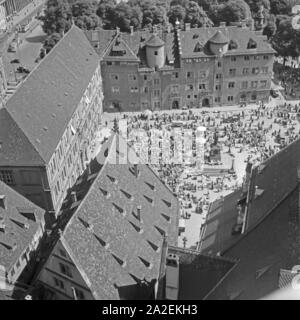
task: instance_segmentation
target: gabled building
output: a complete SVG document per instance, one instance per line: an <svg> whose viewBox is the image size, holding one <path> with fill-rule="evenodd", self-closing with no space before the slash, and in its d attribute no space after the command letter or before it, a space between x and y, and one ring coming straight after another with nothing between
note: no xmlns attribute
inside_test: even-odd
<svg viewBox="0 0 300 320"><path fill-rule="evenodd" d="M85 300L120 299L138 299L155 298L159 289L165 261L167 244L177 245L178 231L179 203L175 196L160 180L148 165L139 164L139 159L135 156L134 162L128 160L127 155L121 151L118 144L119 136L111 136L109 140L103 144L100 152L87 171L78 181L65 200L57 227L53 232L53 246L47 260L37 278L37 287L43 288L38 298L66 300L79 299ZM116 155L120 161L116 164L113 159ZM131 148L130 153L134 154Z"/></svg>
<svg viewBox="0 0 300 320"><path fill-rule="evenodd" d="M98 57L83 33L79 28L73 26L70 30L32 72L7 102L4 108L0 110L0 179L36 204L46 209L52 218L56 217L68 190L85 169L90 160L90 151L92 147L95 135L99 127L102 110L102 84L100 67Z"/></svg>
<svg viewBox="0 0 300 320"><path fill-rule="evenodd" d="M30 263L37 258L37 250L45 229L45 221L44 217L45 211L26 199L8 186L0 181L0 293L3 289L3 296L8 291L13 291L15 286L18 286L18 280L21 274L29 271L32 266ZM1 292L0 295L1 300Z"/></svg>
<svg viewBox="0 0 300 320"><path fill-rule="evenodd" d="M239 299L258 299L266 297L275 292L280 288L286 287L297 274L288 271L299 265L300 257L299 193L300 161L300 140L297 140L264 162L251 168L248 179L246 179L247 188L243 191L239 190L211 206L207 220L202 230L202 236L200 240L199 250L203 254L217 255L226 258L237 260L237 264L232 272L226 276L226 279L207 295L205 299L228 299L232 300Z"/></svg>
<svg viewBox="0 0 300 320"><path fill-rule="evenodd" d="M104 86L104 107L106 111L134 111L170 109L175 109L183 107L196 108L264 101L268 101L271 87L272 72L275 52L260 31L251 30L244 23L240 26L227 26L223 24L218 27L191 28L190 24L186 24L183 30L178 23L173 31L170 27L166 29L158 29L154 27L152 31L147 30L124 33L108 30L86 31L87 37L100 56Z"/></svg>

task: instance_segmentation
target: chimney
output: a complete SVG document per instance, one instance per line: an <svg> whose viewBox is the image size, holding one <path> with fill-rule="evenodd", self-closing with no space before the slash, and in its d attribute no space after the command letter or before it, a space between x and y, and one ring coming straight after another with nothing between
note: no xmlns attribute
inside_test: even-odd
<svg viewBox="0 0 300 320"><path fill-rule="evenodd" d="M247 28L247 24L246 20L244 20L241 22L241 26L243 29Z"/></svg>
<svg viewBox="0 0 300 320"><path fill-rule="evenodd" d="M170 22L167 26L167 33L171 33L171 25Z"/></svg>
<svg viewBox="0 0 300 320"><path fill-rule="evenodd" d="M130 26L130 34L133 35L134 31L134 27L132 26Z"/></svg>
<svg viewBox="0 0 300 320"><path fill-rule="evenodd" d="M6 196L4 195L0 195L0 206L4 209L6 209L7 204L6 201Z"/></svg>
<svg viewBox="0 0 300 320"><path fill-rule="evenodd" d="M6 233L5 232L5 230L6 226L4 222L0 221L0 232Z"/></svg>
<svg viewBox="0 0 300 320"><path fill-rule="evenodd" d="M141 205L137 206L137 218L140 222L141 220L141 206L139 206Z"/></svg>
<svg viewBox="0 0 300 320"><path fill-rule="evenodd" d="M87 171L89 177L92 173L91 170L90 162L87 166Z"/></svg>
<svg viewBox="0 0 300 320"><path fill-rule="evenodd" d="M121 34L120 33L120 28L118 27L117 26L116 31L117 35Z"/></svg>
<svg viewBox="0 0 300 320"><path fill-rule="evenodd" d="M71 199L72 203L78 202L77 201L77 195L75 191L72 191L71 194Z"/></svg>
<svg viewBox="0 0 300 320"><path fill-rule="evenodd" d="M191 27L191 23L185 23L185 31L190 31Z"/></svg>
<svg viewBox="0 0 300 320"><path fill-rule="evenodd" d="M165 293L166 297L164 297L168 300L178 300L179 286L179 256L175 254L168 254L166 261L166 286Z"/></svg>

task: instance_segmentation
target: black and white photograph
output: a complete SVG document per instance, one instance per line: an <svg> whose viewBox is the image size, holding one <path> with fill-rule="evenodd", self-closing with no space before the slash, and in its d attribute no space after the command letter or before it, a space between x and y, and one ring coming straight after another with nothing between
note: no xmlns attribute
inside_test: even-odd
<svg viewBox="0 0 300 320"><path fill-rule="evenodd" d="M201 305L210 300L300 300L300 0L0 0L0 306L7 300L97 300L97 318L132 317L151 315L201 316Z"/></svg>

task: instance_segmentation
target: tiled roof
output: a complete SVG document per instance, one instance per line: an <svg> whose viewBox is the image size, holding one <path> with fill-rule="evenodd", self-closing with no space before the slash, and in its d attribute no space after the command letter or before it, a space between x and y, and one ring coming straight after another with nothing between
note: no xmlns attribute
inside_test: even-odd
<svg viewBox="0 0 300 320"><path fill-rule="evenodd" d="M229 41L233 40L237 45L237 49L229 51L224 55L226 55L265 53L275 53L271 46L264 37L257 34L255 32L248 29L234 26L227 27L199 28L193 28L188 31L180 31L180 36L182 51L182 58L193 57L203 57L211 55L211 52L208 50L204 50L200 52L195 52L194 49L198 42L206 48L207 41L222 42ZM250 39L254 40L257 44L257 49L247 49L248 43Z"/></svg>
<svg viewBox="0 0 300 320"><path fill-rule="evenodd" d="M206 255L200 253L192 250L173 247L169 247L168 252L179 256L179 293L178 300L201 300L205 298L207 294L217 286L222 280L236 265L237 261L221 257Z"/></svg>
<svg viewBox="0 0 300 320"><path fill-rule="evenodd" d="M240 236L238 235L232 235L232 230L237 221L238 216L237 205L238 200L241 198L242 192L241 190L238 190L221 199L216 201L210 206L206 221L203 227L202 235L200 241L199 250L204 253L216 254L225 250L237 241L239 240Z"/></svg>
<svg viewBox="0 0 300 320"><path fill-rule="evenodd" d="M280 289L287 287L289 287L291 285L292 281L295 277L297 274L297 273L290 270L287 270L281 269L280 272L279 280L279 284L278 285Z"/></svg>
<svg viewBox="0 0 300 320"><path fill-rule="evenodd" d="M103 58L116 35L116 31L112 30L104 30L100 29L95 31L85 31L86 36L93 46L101 58ZM132 34L128 33L120 33L122 39L128 46L137 57L143 62L143 57L144 49L146 42L154 35L148 30L144 30L140 31L136 31ZM173 49L174 43L174 33L164 33L158 30L158 37L165 43L166 47L166 54L169 61L174 61Z"/></svg>
<svg viewBox="0 0 300 320"><path fill-rule="evenodd" d="M222 33L223 32L219 30L217 31L216 32L213 37L208 40L212 43L219 44L225 44L229 42L228 38Z"/></svg>
<svg viewBox="0 0 300 320"><path fill-rule="evenodd" d="M258 166L254 167L251 174L249 189L249 202L246 225L247 230L252 228L266 217L279 203L285 197L295 189L298 184L298 178L300 166L300 138ZM263 190L262 195L258 196L256 190Z"/></svg>
<svg viewBox="0 0 300 320"><path fill-rule="evenodd" d="M19 166L39 166L44 164L44 161L41 157L38 152L30 142L23 132L12 118L5 108L0 109L0 165L8 166L12 164Z"/></svg>
<svg viewBox="0 0 300 320"><path fill-rule="evenodd" d="M32 243L34 236L39 228L41 227L41 221L44 221L44 210L29 201L2 182L0 180L0 195L5 195L5 208L0 205L0 225L5 226L4 231L0 231L0 265L4 266L8 270L13 266L27 247ZM33 218L26 218L25 211Z"/></svg>
<svg viewBox="0 0 300 320"><path fill-rule="evenodd" d="M153 47L159 47L164 46L165 43L164 42L157 34L153 34L147 41L145 44L146 46Z"/></svg>
<svg viewBox="0 0 300 320"><path fill-rule="evenodd" d="M212 300L219 299L230 299L234 297L237 299L259 299L270 294L278 289L279 276L282 269L288 270L298 264L300 255L299 242L299 231L298 210L299 188L297 188L258 225L244 236L223 255L227 258L238 259L238 263L232 272L226 278L207 298Z"/></svg>
<svg viewBox="0 0 300 320"><path fill-rule="evenodd" d="M139 60L136 55L124 40L120 34L119 36L117 36L112 40L107 48L104 52L103 59L109 60L113 60L122 61L122 60L127 61L139 61Z"/></svg>
<svg viewBox="0 0 300 320"><path fill-rule="evenodd" d="M47 163L50 159L60 140L92 77L99 63L99 58L82 31L78 28L74 26L70 30L41 62L17 90L13 96L6 102L6 108L9 113L18 126L24 133L34 148L40 155L43 160Z"/></svg>
<svg viewBox="0 0 300 320"><path fill-rule="evenodd" d="M147 165L138 164L139 177L135 176L132 164L121 164L103 163L102 158L111 159L117 136L113 136L102 148L100 153L92 164L92 175L83 179L74 189L78 194L78 203L72 206L68 199L62 209L62 222L66 221L66 226L60 225L63 230L62 237L71 252L71 256L76 257L77 265L85 274L91 284L91 289L97 299L120 299L121 289L136 285L138 281L144 279L150 282L158 277L161 262L162 248L165 236L169 243L176 245L178 234L178 218L179 206L176 198ZM102 165L96 163L100 161Z"/></svg>

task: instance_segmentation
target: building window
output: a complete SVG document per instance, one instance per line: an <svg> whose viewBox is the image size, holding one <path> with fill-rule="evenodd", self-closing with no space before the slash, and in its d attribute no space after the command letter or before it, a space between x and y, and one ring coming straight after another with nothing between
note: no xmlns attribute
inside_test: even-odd
<svg viewBox="0 0 300 320"><path fill-rule="evenodd" d="M215 100L216 103L220 103L221 99L220 97L216 97Z"/></svg>
<svg viewBox="0 0 300 320"><path fill-rule="evenodd" d="M72 278L72 275L70 267L64 264L60 263L59 264L61 273L62 273L67 276L71 278Z"/></svg>
<svg viewBox="0 0 300 320"><path fill-rule="evenodd" d="M268 81L264 80L260 82L261 86L261 88L266 88L267 86L267 82Z"/></svg>
<svg viewBox="0 0 300 320"><path fill-rule="evenodd" d="M159 102L154 102L154 105L155 109L159 109L160 107L160 102L158 101Z"/></svg>
<svg viewBox="0 0 300 320"><path fill-rule="evenodd" d="M248 82L247 81L243 81L241 85L242 90L243 89L247 89L248 86Z"/></svg>
<svg viewBox="0 0 300 320"><path fill-rule="evenodd" d="M241 102L245 102L246 100L246 94L242 94L240 98L240 100Z"/></svg>
<svg viewBox="0 0 300 320"><path fill-rule="evenodd" d="M188 79L193 77L193 72L189 71L188 70L187 74L186 74Z"/></svg>
<svg viewBox="0 0 300 320"><path fill-rule="evenodd" d="M257 95L255 93L251 95L251 99L252 101L256 101L257 99Z"/></svg>
<svg viewBox="0 0 300 320"><path fill-rule="evenodd" d="M59 252L60 256L64 257L65 259L67 257L66 253L63 249L59 249Z"/></svg>
<svg viewBox="0 0 300 320"><path fill-rule="evenodd" d="M20 261L18 260L16 264L16 268L17 270L20 266Z"/></svg>
<svg viewBox="0 0 300 320"><path fill-rule="evenodd" d="M120 88L118 87L112 87L112 93L119 93L120 92Z"/></svg>
<svg viewBox="0 0 300 320"><path fill-rule="evenodd" d="M144 81L147 81L148 77L147 79L147 75L144 75Z"/></svg>
<svg viewBox="0 0 300 320"><path fill-rule="evenodd" d="M11 170L1 170L0 173L0 180L9 185L14 185L15 183L14 177L13 175L13 171Z"/></svg>
<svg viewBox="0 0 300 320"><path fill-rule="evenodd" d="M221 89L221 85L216 85L216 87L215 87L217 91L220 91Z"/></svg>
<svg viewBox="0 0 300 320"><path fill-rule="evenodd" d="M78 300L84 300L85 299L83 291L79 290L80 289L75 288L75 294Z"/></svg>
<svg viewBox="0 0 300 320"><path fill-rule="evenodd" d="M229 50L233 50L237 49L238 45L237 47L237 43L231 40L228 47Z"/></svg>
<svg viewBox="0 0 300 320"><path fill-rule="evenodd" d="M249 68L243 68L243 75L245 75L249 74Z"/></svg>
<svg viewBox="0 0 300 320"><path fill-rule="evenodd" d="M160 80L161 79L157 78L155 79L154 80L154 85L159 85L160 84Z"/></svg>
<svg viewBox="0 0 300 320"><path fill-rule="evenodd" d="M172 79L178 79L179 77L179 73L177 72L173 72L172 75Z"/></svg>
<svg viewBox="0 0 300 320"><path fill-rule="evenodd" d="M134 74L130 74L128 75L129 81L137 81L137 76Z"/></svg>
<svg viewBox="0 0 300 320"><path fill-rule="evenodd" d="M145 87L144 89L144 93L148 93L148 87Z"/></svg>
<svg viewBox="0 0 300 320"><path fill-rule="evenodd" d="M236 74L236 69L229 69L229 75L231 76L235 76Z"/></svg>
<svg viewBox="0 0 300 320"><path fill-rule="evenodd" d="M254 60L260 60L260 56L256 55L254 56Z"/></svg>
<svg viewBox="0 0 300 320"><path fill-rule="evenodd" d="M197 99L198 97L198 95L194 95L194 99Z"/></svg>
<svg viewBox="0 0 300 320"><path fill-rule="evenodd" d="M227 100L229 101L227 102L231 102L235 99L234 98L233 96L228 96Z"/></svg>
<svg viewBox="0 0 300 320"><path fill-rule="evenodd" d="M250 56L244 56L244 60L247 61L249 61L250 60Z"/></svg>
<svg viewBox="0 0 300 320"><path fill-rule="evenodd" d="M199 74L199 78L202 79L206 78L207 75L207 71L200 71Z"/></svg>
<svg viewBox="0 0 300 320"><path fill-rule="evenodd" d="M136 87L131 87L130 89L131 93L138 93L138 88Z"/></svg>
<svg viewBox="0 0 300 320"><path fill-rule="evenodd" d="M179 93L179 86L177 85L175 85L171 87L171 92L174 93Z"/></svg>
<svg viewBox="0 0 300 320"><path fill-rule="evenodd" d="M269 56L265 55L264 58L264 60L268 60L269 58Z"/></svg>
<svg viewBox="0 0 300 320"><path fill-rule="evenodd" d="M188 88L188 90L193 90L194 88L195 87L191 84L187 86Z"/></svg>
<svg viewBox="0 0 300 320"><path fill-rule="evenodd" d="M57 287L63 290L64 290L64 282L61 280L54 277L54 281L55 287Z"/></svg>
<svg viewBox="0 0 300 320"><path fill-rule="evenodd" d="M218 66L219 68L223 65L222 64L221 62L218 62Z"/></svg>
<svg viewBox="0 0 300 320"><path fill-rule="evenodd" d="M234 62L236 61L236 57L234 55L232 58L231 56L231 61Z"/></svg>
<svg viewBox="0 0 300 320"><path fill-rule="evenodd" d="M235 86L235 82L229 82L228 87L229 88L234 88Z"/></svg>
<svg viewBox="0 0 300 320"><path fill-rule="evenodd" d="M258 82L259 81L252 81L251 84L251 88L257 88Z"/></svg>
<svg viewBox="0 0 300 320"><path fill-rule="evenodd" d="M263 74L267 74L268 72L268 67L262 67L262 72Z"/></svg>
<svg viewBox="0 0 300 320"><path fill-rule="evenodd" d="M222 78L222 74L216 74L216 79L221 79Z"/></svg>
<svg viewBox="0 0 300 320"><path fill-rule="evenodd" d="M160 90L154 90L154 95L155 97L159 97L160 95Z"/></svg>
<svg viewBox="0 0 300 320"><path fill-rule="evenodd" d="M255 75L259 74L259 68L252 68L252 74L256 74Z"/></svg>
<svg viewBox="0 0 300 320"><path fill-rule="evenodd" d="M111 74L110 76L113 81L118 81L119 79L119 75L117 74Z"/></svg>
<svg viewBox="0 0 300 320"><path fill-rule="evenodd" d="M252 39L250 39L247 46L247 49L256 49L257 47L257 43Z"/></svg>
<svg viewBox="0 0 300 320"><path fill-rule="evenodd" d="M158 51L155 51L154 54L156 56L158 56Z"/></svg>
<svg viewBox="0 0 300 320"><path fill-rule="evenodd" d="M108 67L109 66L112 66L114 64L111 62L107 62Z"/></svg>
<svg viewBox="0 0 300 320"><path fill-rule="evenodd" d="M205 90L206 88L206 84L199 84L199 90Z"/></svg>

